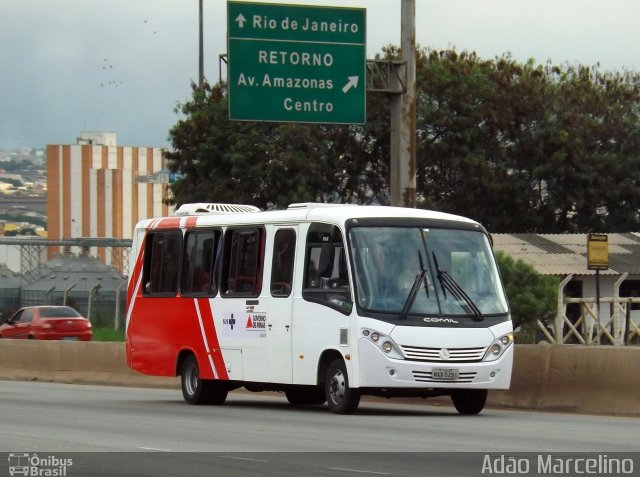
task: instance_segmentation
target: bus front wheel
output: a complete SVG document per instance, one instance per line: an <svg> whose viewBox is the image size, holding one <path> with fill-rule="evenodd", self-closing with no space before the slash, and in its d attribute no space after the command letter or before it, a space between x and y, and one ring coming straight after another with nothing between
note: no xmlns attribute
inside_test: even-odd
<svg viewBox="0 0 640 477"><path fill-rule="evenodd" d="M360 398L360 393L358 389L354 389L349 386L349 381L345 363L342 359L336 359L328 366L325 382L325 395L329 410L336 414L347 414L355 412L359 404Z"/></svg>
<svg viewBox="0 0 640 477"><path fill-rule="evenodd" d="M456 409L461 415L474 415L481 412L485 405L488 393L487 389L459 389L461 390L456 390L451 393L451 398Z"/></svg>
<svg viewBox="0 0 640 477"><path fill-rule="evenodd" d="M181 384L183 397L186 402L193 405L210 404L223 404L226 399L228 391L226 383L216 380L205 380L200 378L199 368L195 356L189 355L183 362L181 370Z"/></svg>

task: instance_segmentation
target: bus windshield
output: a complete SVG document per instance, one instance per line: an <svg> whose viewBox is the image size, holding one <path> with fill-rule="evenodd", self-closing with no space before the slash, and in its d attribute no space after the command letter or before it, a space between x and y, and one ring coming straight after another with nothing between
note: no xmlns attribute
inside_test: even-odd
<svg viewBox="0 0 640 477"><path fill-rule="evenodd" d="M351 228L349 232L351 252L353 258L357 303L361 309L377 312L396 314L402 319L408 315L435 316L462 316L481 321L485 315L507 314L508 306L487 236L479 231L413 227L374 227L362 226Z"/></svg>

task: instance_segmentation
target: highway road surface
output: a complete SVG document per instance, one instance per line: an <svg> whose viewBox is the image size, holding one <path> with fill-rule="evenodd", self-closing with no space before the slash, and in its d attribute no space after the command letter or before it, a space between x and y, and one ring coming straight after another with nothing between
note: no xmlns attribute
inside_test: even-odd
<svg viewBox="0 0 640 477"><path fill-rule="evenodd" d="M640 469L640 418L513 411L486 409L479 416L459 416L453 407L431 406L429 402L363 401L357 414L345 416L334 415L324 407L292 408L282 395L239 392L231 392L224 406L190 406L184 403L179 391L169 390L27 382L0 381L0 454L0 477L7 475L9 466L16 470L21 458L42 466L64 464L67 457L74 463L65 470L65 476L140 475L266 475L330 475L334 476L383 475L486 475L487 465L511 461L523 465L528 458L535 468L535 460L577 455L602 459L633 459L635 476Z"/></svg>

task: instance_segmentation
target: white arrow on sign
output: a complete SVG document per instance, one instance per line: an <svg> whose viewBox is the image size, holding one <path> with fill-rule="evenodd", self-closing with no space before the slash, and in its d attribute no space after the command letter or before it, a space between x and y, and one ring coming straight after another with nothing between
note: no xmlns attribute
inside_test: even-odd
<svg viewBox="0 0 640 477"><path fill-rule="evenodd" d="M236 17L235 21L237 21L240 28L243 28L244 24L246 21L246 19L242 13L241 13Z"/></svg>
<svg viewBox="0 0 640 477"><path fill-rule="evenodd" d="M346 85L342 88L343 93L347 93L352 87L357 88L359 77L357 76L352 76L348 77L348 81L349 80Z"/></svg>

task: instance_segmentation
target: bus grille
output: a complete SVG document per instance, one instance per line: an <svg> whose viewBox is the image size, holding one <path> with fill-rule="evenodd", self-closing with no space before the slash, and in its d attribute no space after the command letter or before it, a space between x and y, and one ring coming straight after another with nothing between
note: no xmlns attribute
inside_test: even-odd
<svg viewBox="0 0 640 477"><path fill-rule="evenodd" d="M447 348L448 354L447 358L441 357L441 352L443 348L428 348L409 346L401 346L404 355L407 360L433 362L476 362L481 361L487 349L486 347L470 348Z"/></svg>
<svg viewBox="0 0 640 477"><path fill-rule="evenodd" d="M453 380L449 379L441 379L433 378L431 371L413 371L414 380L418 382L433 383L471 383L475 378L478 372L460 372L457 380Z"/></svg>

